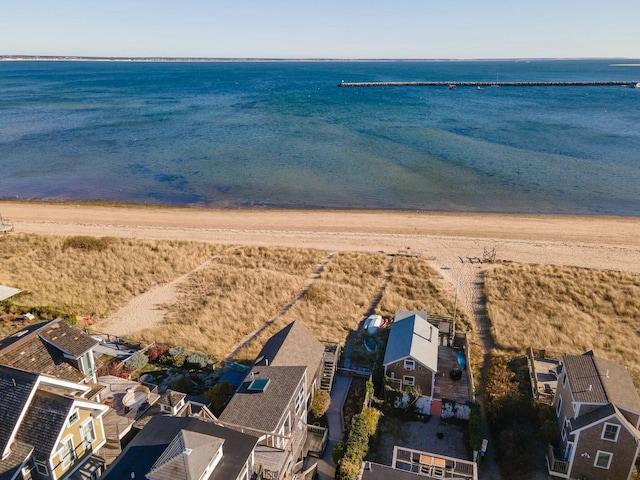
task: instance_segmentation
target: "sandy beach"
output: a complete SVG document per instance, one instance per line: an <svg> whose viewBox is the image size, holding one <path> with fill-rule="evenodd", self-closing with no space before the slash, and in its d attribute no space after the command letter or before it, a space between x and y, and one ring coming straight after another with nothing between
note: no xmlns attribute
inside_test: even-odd
<svg viewBox="0 0 640 480"><path fill-rule="evenodd" d="M397 211L256 210L218 210L117 205L93 205L66 203L40 203L1 201L0 214L13 222L15 233L66 235L116 236L137 238L191 240L223 244L279 246L321 249L331 251L375 251L416 254L426 257L452 289L459 285L460 302L472 316L481 291L481 271L491 266L479 263L485 249L496 251L496 260L523 263L565 265L640 273L640 220L634 217L563 216L535 215L477 214ZM162 314L148 315L172 296L164 286L156 292L147 292L146 297L104 321L113 333L125 334L161 321Z"/></svg>

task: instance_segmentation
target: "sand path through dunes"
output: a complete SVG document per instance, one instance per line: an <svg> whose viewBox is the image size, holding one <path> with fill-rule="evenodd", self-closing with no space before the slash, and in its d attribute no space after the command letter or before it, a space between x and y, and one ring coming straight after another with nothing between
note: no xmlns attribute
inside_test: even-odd
<svg viewBox="0 0 640 480"><path fill-rule="evenodd" d="M416 252L430 259L432 265L453 288L460 277L459 300L467 312L473 315L481 290L477 280L480 264L468 262L470 257L482 257L483 249L495 248L498 260L530 263L566 265L640 273L640 219L632 217L560 216L538 215L470 214L402 211L250 210L219 210L133 206L105 206L1 201L0 208L3 216L13 221L16 233L67 235L117 236L138 238L191 240L225 244L316 248L331 251L382 251L387 253ZM122 334L142 328L142 324L132 318L146 318L153 325L163 313L156 307L175 298L175 286L187 277L183 276L167 285L152 290L130 304L128 312L120 311L105 321L104 325L122 324ZM115 322L116 318L133 320Z"/></svg>
<svg viewBox="0 0 640 480"><path fill-rule="evenodd" d="M164 285L159 285L138 296L133 298L130 302L102 321L99 321L96 328L108 334L122 337L143 329L152 327L164 321L165 310L161 306L176 300L178 293L178 286L183 282L193 273L206 267L212 263L217 257L213 257L189 272Z"/></svg>

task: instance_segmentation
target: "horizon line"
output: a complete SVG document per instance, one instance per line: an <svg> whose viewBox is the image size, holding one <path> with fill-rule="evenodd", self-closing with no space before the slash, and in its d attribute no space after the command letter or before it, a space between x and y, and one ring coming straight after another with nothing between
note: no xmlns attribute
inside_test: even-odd
<svg viewBox="0 0 640 480"><path fill-rule="evenodd" d="M8 55L0 55L0 61L44 61L48 60L69 61L127 61L204 62L445 62L468 61L534 61L555 60L559 61L582 60L633 60L633 57L508 57L482 58L357 58L311 57L215 57L163 56L109 56L65 55L32 55L10 54Z"/></svg>

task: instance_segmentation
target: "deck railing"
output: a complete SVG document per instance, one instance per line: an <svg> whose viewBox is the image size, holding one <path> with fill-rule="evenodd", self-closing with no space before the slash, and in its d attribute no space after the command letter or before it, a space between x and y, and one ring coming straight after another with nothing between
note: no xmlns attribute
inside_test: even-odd
<svg viewBox="0 0 640 480"><path fill-rule="evenodd" d="M547 458L548 462L549 472L557 473L567 475L569 468L569 462L564 461L562 460L556 459L554 451L553 446L549 444L547 451Z"/></svg>

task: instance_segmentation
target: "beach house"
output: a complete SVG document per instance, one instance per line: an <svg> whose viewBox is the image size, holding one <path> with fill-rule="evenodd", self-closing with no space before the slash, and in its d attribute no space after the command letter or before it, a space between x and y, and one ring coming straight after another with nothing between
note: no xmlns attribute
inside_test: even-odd
<svg viewBox="0 0 640 480"><path fill-rule="evenodd" d="M574 478L608 480L628 479L632 477L640 448L640 397L625 367L597 356L591 350L581 355L566 355L561 357L557 387L553 404L561 434L559 451L549 446L547 454L548 473L555 478Z"/></svg>

